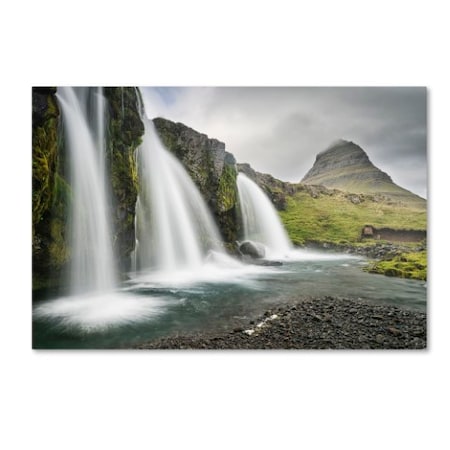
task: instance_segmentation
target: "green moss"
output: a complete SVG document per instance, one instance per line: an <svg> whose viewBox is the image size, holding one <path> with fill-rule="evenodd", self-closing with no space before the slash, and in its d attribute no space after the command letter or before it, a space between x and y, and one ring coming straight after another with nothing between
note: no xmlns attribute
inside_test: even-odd
<svg viewBox="0 0 450 450"><path fill-rule="evenodd" d="M67 244L66 233L66 223L63 219L56 217L51 221L50 226L50 235L51 239L49 247L49 251L51 266L57 269L63 267L69 261L71 253L70 248Z"/></svg>
<svg viewBox="0 0 450 450"><path fill-rule="evenodd" d="M113 222L115 254L118 255L120 267L127 271L128 256L134 248L134 217L139 181L136 160L136 150L141 143L144 132L144 126L140 116L139 105L139 91L132 87L106 87L103 92L108 101L108 109L109 115L108 126L107 156L109 163L111 188L113 203Z"/></svg>
<svg viewBox="0 0 450 450"><path fill-rule="evenodd" d="M219 181L217 192L217 208L216 215L218 223L226 248L230 251L235 251L236 242L239 229L236 211L237 211L238 195L236 180L237 176L237 172L235 166L229 165L225 165Z"/></svg>
<svg viewBox="0 0 450 450"><path fill-rule="evenodd" d="M32 164L32 226L33 290L44 287L59 286L61 282L61 274L70 257L66 227L71 199L71 190L63 175L62 158L62 149L59 130L59 112L55 96L56 89L33 89Z"/></svg>
<svg viewBox="0 0 450 450"><path fill-rule="evenodd" d="M427 251L417 252L403 253L390 259L375 262L369 265L365 270L371 273L375 273L404 278L423 280L427 279Z"/></svg>
<svg viewBox="0 0 450 450"><path fill-rule="evenodd" d="M32 141L32 212L33 234L34 232L34 226L41 221L44 214L51 207L53 199L53 192L58 152L58 122L55 103L51 96L48 96L47 102L48 108L44 115L41 126L33 126Z"/></svg>
<svg viewBox="0 0 450 450"><path fill-rule="evenodd" d="M236 170L233 166L225 165L221 176L219 180L219 184L217 192L218 211L223 212L228 210L232 208L236 205L238 195L236 182L237 174Z"/></svg>

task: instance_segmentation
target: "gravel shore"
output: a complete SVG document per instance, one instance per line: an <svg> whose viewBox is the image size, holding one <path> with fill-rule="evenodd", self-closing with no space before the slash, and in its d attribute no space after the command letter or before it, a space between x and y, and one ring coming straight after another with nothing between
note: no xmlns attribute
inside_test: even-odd
<svg viewBox="0 0 450 450"><path fill-rule="evenodd" d="M361 301L329 297L323 297L299 301L293 304L285 305L270 309L257 319L249 322L247 326L216 334L209 333L173 336L142 344L135 347L141 349L425 349L427 344L427 314L388 305L377 305Z"/></svg>

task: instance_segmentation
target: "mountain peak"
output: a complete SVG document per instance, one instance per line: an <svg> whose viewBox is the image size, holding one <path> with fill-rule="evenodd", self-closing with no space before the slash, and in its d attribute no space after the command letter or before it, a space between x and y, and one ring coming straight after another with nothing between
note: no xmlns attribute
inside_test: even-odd
<svg viewBox="0 0 450 450"><path fill-rule="evenodd" d="M389 175L378 168L371 162L366 152L358 145L351 141L340 139L333 143L324 150L317 154L316 159L313 166L304 177L301 182L305 184L316 185L322 185L328 188L358 193L382 194L395 200L405 201L409 202L412 201L425 204L424 200L412 193L402 188L394 183Z"/></svg>
<svg viewBox="0 0 450 450"><path fill-rule="evenodd" d="M306 184L322 184L328 187L340 189L336 185L336 176L341 177L345 173L346 179L352 172L360 172L363 168L365 172L370 172L378 180L383 180L388 182L392 182L390 177L372 164L366 152L358 145L351 141L340 139L334 142L316 156L316 160L313 166L301 181Z"/></svg>
<svg viewBox="0 0 450 450"><path fill-rule="evenodd" d="M326 149L319 153L323 153L331 149L343 146L350 144L357 145L350 141L341 138L332 142Z"/></svg>

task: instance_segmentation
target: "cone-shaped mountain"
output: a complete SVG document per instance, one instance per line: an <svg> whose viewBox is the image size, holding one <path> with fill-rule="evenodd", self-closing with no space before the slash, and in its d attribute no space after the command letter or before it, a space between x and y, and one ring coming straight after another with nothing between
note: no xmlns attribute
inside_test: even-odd
<svg viewBox="0 0 450 450"><path fill-rule="evenodd" d="M426 200L394 183L389 175L373 165L365 151L359 146L351 141L339 140L317 155L316 160L313 166L304 177L301 182L305 184L316 185L322 185L328 188L337 189L354 193L373 194L379 194L390 198L394 201L399 201L421 209L426 207Z"/></svg>

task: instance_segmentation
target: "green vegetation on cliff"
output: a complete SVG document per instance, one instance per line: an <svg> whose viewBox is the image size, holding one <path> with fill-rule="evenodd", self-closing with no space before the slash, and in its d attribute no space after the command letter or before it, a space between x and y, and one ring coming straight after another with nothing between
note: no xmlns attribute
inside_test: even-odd
<svg viewBox="0 0 450 450"><path fill-rule="evenodd" d="M225 166L219 181L219 185L217 193L218 208L219 212L223 212L228 210L232 208L236 205L237 199L237 190L236 181L237 173L235 169L231 166Z"/></svg>
<svg viewBox="0 0 450 450"><path fill-rule="evenodd" d="M135 207L138 189L138 180L135 153L142 140L144 132L144 126L140 117L139 105L141 101L139 91L133 87L104 87L104 94L107 100L109 116L108 124L107 155L109 160L111 189L113 200L113 225L115 253L118 258L118 264L123 270L128 270L129 255L134 248L135 241L134 228Z"/></svg>
<svg viewBox="0 0 450 450"><path fill-rule="evenodd" d="M237 221L237 214L238 194L236 180L237 176L237 172L234 165L225 165L221 176L219 180L219 184L217 192L217 210L216 214L224 240L228 247L232 250L237 239L240 227Z"/></svg>
<svg viewBox="0 0 450 450"><path fill-rule="evenodd" d="M66 224L68 220L71 197L71 190L65 178L64 171L62 145L59 130L59 111L55 96L56 88L33 88L32 95L33 116L32 131L32 249L33 271L33 289L59 285L62 272L70 258Z"/></svg>
<svg viewBox="0 0 450 450"><path fill-rule="evenodd" d="M33 91L33 122L32 145L32 211L33 233L35 225L39 222L52 205L56 170L58 158L58 119L59 113L51 89L36 90Z"/></svg>

